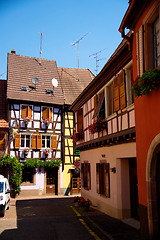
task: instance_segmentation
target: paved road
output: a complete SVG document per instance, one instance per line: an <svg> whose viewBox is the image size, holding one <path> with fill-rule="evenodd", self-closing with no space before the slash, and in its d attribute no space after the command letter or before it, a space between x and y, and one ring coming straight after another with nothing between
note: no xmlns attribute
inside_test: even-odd
<svg viewBox="0 0 160 240"><path fill-rule="evenodd" d="M71 239L80 240L92 240L94 239L87 230L82 224L70 206L72 205L72 198L47 198L43 199L13 200L11 202L10 209L6 213L4 218L0 218L0 240L29 240L65 240L73 240Z"/></svg>

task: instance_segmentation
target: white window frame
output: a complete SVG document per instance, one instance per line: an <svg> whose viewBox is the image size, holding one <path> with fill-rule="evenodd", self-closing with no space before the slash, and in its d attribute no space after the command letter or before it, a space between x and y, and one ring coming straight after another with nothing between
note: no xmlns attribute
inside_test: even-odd
<svg viewBox="0 0 160 240"><path fill-rule="evenodd" d="M27 134L25 134L21 133L20 144L20 148L23 149L27 147L29 147L30 149L31 145L31 135ZM26 136L29 136L29 146L26 146L26 139L27 141ZM21 146L22 136L23 134L24 136L24 146Z"/></svg>
<svg viewBox="0 0 160 240"><path fill-rule="evenodd" d="M50 135L42 135L42 149L49 148L51 148L51 137ZM50 147L47 147L47 137L49 137L50 139ZM45 146L43 148L43 138L46 138L44 139L45 141Z"/></svg>

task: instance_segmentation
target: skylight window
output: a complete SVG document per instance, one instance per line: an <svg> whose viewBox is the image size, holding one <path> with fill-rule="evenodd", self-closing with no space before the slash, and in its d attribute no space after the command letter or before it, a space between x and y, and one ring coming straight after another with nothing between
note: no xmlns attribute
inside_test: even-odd
<svg viewBox="0 0 160 240"><path fill-rule="evenodd" d="M27 91L27 87L25 87L21 86L21 90L23 91Z"/></svg>

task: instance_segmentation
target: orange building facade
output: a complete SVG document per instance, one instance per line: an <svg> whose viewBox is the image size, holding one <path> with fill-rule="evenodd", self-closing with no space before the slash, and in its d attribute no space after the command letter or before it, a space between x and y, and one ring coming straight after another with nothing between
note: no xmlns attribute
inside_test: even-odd
<svg viewBox="0 0 160 240"><path fill-rule="evenodd" d="M153 89L149 94L135 98L135 111L136 133L137 164L139 207L139 212L141 227L141 231L144 239L159 239L160 235L160 207L159 209L160 201L160 160L160 113L158 109L160 105L160 87ZM137 77L141 77L144 72L150 69L160 69L160 30L159 32L160 21L159 17L160 11L160 1L156 0L152 1L134 1L132 0L127 11L123 19L119 30L124 38L128 37L124 33L126 27L132 31L133 31L132 38L127 40L132 48L133 72L133 82L136 82Z"/></svg>

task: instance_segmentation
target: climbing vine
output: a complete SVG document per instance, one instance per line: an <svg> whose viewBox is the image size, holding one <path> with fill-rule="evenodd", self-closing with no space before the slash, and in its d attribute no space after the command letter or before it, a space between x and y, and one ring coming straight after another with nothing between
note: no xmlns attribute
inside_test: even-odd
<svg viewBox="0 0 160 240"><path fill-rule="evenodd" d="M16 194L20 192L20 186L22 182L22 170L25 168L38 168L42 167L47 168L52 168L57 167L59 168L62 161L60 159L52 160L42 161L38 159L28 159L23 163L19 163L21 162L14 157L13 157L8 154L7 155L1 156L0 159L0 167L7 167L9 171L9 182Z"/></svg>
<svg viewBox="0 0 160 240"><path fill-rule="evenodd" d="M9 171L9 182L15 192L15 193L19 193L20 191L20 187L22 180L22 170L21 163L16 158L11 156L8 153L7 155L1 156L0 161L0 167L7 167Z"/></svg>

